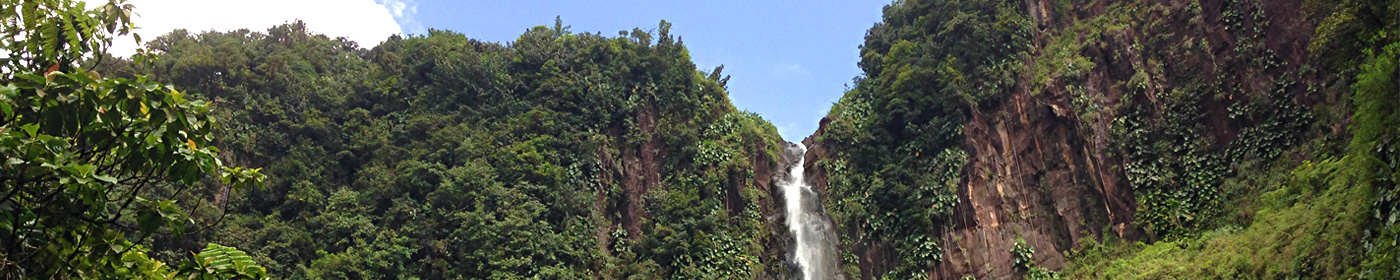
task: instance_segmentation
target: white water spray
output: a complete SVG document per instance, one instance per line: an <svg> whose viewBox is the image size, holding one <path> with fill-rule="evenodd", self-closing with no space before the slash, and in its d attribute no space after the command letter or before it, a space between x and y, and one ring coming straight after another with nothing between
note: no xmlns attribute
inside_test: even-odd
<svg viewBox="0 0 1400 280"><path fill-rule="evenodd" d="M796 242L794 249L794 261L801 269L802 278L806 280L821 279L832 279L838 277L834 274L836 266L833 251L835 243L834 236L823 214L819 198L804 178L804 156L807 147L799 143L789 149L796 149L797 160L790 170L786 181L778 183L784 194L786 204L787 224Z"/></svg>

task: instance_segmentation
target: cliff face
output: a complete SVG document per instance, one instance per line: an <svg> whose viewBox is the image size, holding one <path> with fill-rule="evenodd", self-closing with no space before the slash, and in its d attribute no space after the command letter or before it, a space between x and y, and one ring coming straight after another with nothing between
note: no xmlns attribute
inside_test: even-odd
<svg viewBox="0 0 1400 280"><path fill-rule="evenodd" d="M1050 269L1063 268L1065 259L1062 253L1072 248L1080 238L1099 236L1108 224L1121 235L1130 234L1129 224L1133 214L1131 191L1120 184L1122 176L1104 167L1112 166L1119 161L1100 152L1105 150L1084 136L1074 119L1055 114L1053 107L1068 105L1014 93L1005 105L994 109L994 116L975 112L968 128L965 144L973 157L965 170L963 188L959 189L959 207L954 211L955 225L942 239L950 250L946 260L936 269L943 278L982 274L995 278L1009 277L1014 271L1011 251L1018 237L1036 248L1035 262Z"/></svg>
<svg viewBox="0 0 1400 280"><path fill-rule="evenodd" d="M792 155L777 151L781 145L772 126L755 115L729 112L716 120L709 128L714 135L702 135L709 143L669 142L665 134L682 125L659 125L670 122L689 122L711 116L660 116L652 109L643 109L628 117L636 124L634 132L616 125L607 131L607 139L636 139L605 141L595 151L601 165L597 178L602 185L614 187L595 191L593 204L596 212L602 214L606 221L596 231L600 251L609 256L643 264L640 268L605 268L606 278L661 277L645 269L657 261L645 259L652 252L634 253L644 246L655 246L671 250L674 243L699 241L693 237L676 237L674 232L684 230L713 230L727 225L703 224L692 221L710 219L742 227L741 248L721 252L725 257L742 258L749 262L738 264L727 264L740 273L725 275L714 273L701 277L775 279L788 279L793 271L789 259L792 237L786 226L781 191L774 184L786 178L786 171L795 160ZM676 212L676 203L703 203L716 209L711 212ZM707 178L705 190L689 184L676 178ZM721 151L718 156L687 150L687 144ZM710 248L694 248L700 253L685 253L680 255L715 254L713 248L728 244L710 243ZM678 220L686 221L696 228L683 229L664 224ZM681 202L677 199L692 193L698 194L701 201Z"/></svg>
<svg viewBox="0 0 1400 280"><path fill-rule="evenodd" d="M1102 1L1069 1L1027 0L1018 5L1035 26L1013 85L1001 99L968 106L957 147L969 154L956 189L957 203L938 235L944 258L927 270L934 279L957 279L966 275L986 280L1025 277L1026 267L1017 267L1013 250L1019 238L1034 249L1034 266L1057 271L1067 265L1065 254L1083 239L1112 235L1129 240L1154 240L1169 227L1204 227L1199 220L1139 212L1142 208L1135 196L1156 190L1141 172L1144 165L1172 171L1185 178L1226 167L1193 167L1187 158L1200 157L1217 166L1230 166L1232 160L1262 158L1297 143L1312 118L1307 112L1310 106L1335 103L1339 94L1332 79L1316 74L1308 49L1316 19L1305 13L1300 1L1175 0L1109 4ZM848 227L841 229L844 250L854 256L860 279L873 279L895 270L903 260L891 238L862 238L862 229L849 228L851 223L837 223ZM840 114L822 120L821 128L806 140L809 178L826 196L825 202L838 204L849 197L827 193L829 166L816 164L823 159L841 160L830 140L822 137ZM1216 184L1231 171L1209 173L1201 184ZM1201 199L1185 201L1216 206L1214 190ZM1181 149L1142 149L1153 144ZM1192 184L1182 179L1165 185ZM1261 143L1249 139L1261 137L1269 138ZM1146 145L1133 146L1140 137Z"/></svg>

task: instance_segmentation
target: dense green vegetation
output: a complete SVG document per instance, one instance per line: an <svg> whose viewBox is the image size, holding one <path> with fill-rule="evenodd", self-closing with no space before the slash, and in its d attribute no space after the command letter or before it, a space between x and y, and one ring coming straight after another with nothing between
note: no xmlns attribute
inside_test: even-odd
<svg viewBox="0 0 1400 280"><path fill-rule="evenodd" d="M1315 67L1330 70L1339 86L1321 90L1321 85L1307 84L1310 95L1322 95L1337 92L1351 101L1332 105L1320 105L1312 109L1323 124L1310 129L1291 106L1277 102L1294 82L1291 74L1280 77L1270 95L1249 97L1260 101L1235 103L1230 109L1232 115L1259 125L1244 129L1221 158L1212 160L1234 164L1235 176L1212 175L1217 183L1185 188L1215 192L1233 192L1235 197L1223 196L1208 204L1192 205L1194 212L1204 214L1194 224L1160 223L1152 230L1172 235L1156 243L1134 243L1112 240L1105 243L1091 242L1075 252L1075 264L1066 271L1077 278L1343 278L1388 279L1396 277L1400 263L1396 249L1395 181L1398 164L1394 156L1394 139L1400 136L1400 116L1394 108L1400 100L1400 73L1397 69L1397 26L1392 25L1400 8L1393 2L1344 1L1333 6L1309 5L1311 15L1322 19L1311 50ZM1337 112L1350 112L1348 134L1334 135L1326 128L1344 121ZM1307 144L1290 149L1290 140L1311 137ZM1142 217L1148 222L1182 219L1157 216ZM1138 193L1138 199L1150 203L1163 200ZM1267 19L1257 16L1249 23L1267 25ZM1282 154L1294 155L1294 160L1272 160ZM1225 9L1250 8L1243 3L1235 3ZM1200 174L1200 168L1182 174ZM1260 31L1247 26L1234 29ZM1236 218L1210 216L1234 214ZM1240 209L1229 205L1250 205Z"/></svg>
<svg viewBox="0 0 1400 280"><path fill-rule="evenodd" d="M947 225L957 199L955 191L968 156L960 146L963 126L970 111L985 103L995 103L1013 87L1022 57L1027 50L1030 30L1029 20L1017 9L1019 1L901 1L884 9L884 20L869 31L863 46L860 65L866 74L831 110L830 115L836 117L818 142L834 151L833 156L818 163L830 172L828 186L832 200L827 205L834 221L845 230L841 239L847 249L860 240L876 240L892 243L900 262L892 273L901 279L921 277L930 264L942 261L944 251L936 239L942 228ZM855 256L847 251L843 257L849 274L854 275Z"/></svg>
<svg viewBox="0 0 1400 280"><path fill-rule="evenodd" d="M1070 274L1083 278L1166 278L1170 277L1231 278L1339 278L1390 279L1395 277L1400 263L1397 252L1395 183L1400 165L1394 155L1400 116L1394 108L1400 100L1400 79L1396 79L1399 44L1392 43L1379 52L1367 51L1370 55L1353 85L1356 111L1350 131L1353 137L1342 154L1312 153L1319 162L1307 161L1294 167L1285 163L1253 179L1270 190L1257 199L1262 205L1244 227L1225 227L1192 237L1147 244L1124 244L1116 240L1101 244L1092 241L1076 252L1078 262L1070 270Z"/></svg>
<svg viewBox="0 0 1400 280"><path fill-rule="evenodd" d="M995 113L1007 93L1027 90L1032 97L1066 96L1086 137L1107 137L1111 157L1123 159L1120 169L1137 205L1132 225L1146 235L1137 245L1127 241L1090 242L1070 257L1069 278L1360 278L1385 279L1395 274L1394 229L1394 155L1396 82L1394 50L1396 4L1383 1L1308 2L1300 5L1319 28L1300 65L1289 65L1290 57L1268 44L1271 37L1295 36L1270 27L1298 21L1269 18L1266 10L1289 5L1244 1L1188 1L1184 3L1063 1L1037 7L1054 20L1041 22L1036 33L1021 1L898 1L885 8L884 21L868 31L861 64L866 74L829 113L833 120L818 142L834 151L820 163L829 173L832 218L842 226L848 275L867 268L896 279L913 278L940 263L945 254L936 237L955 226L950 218L965 165L984 155L967 156L963 130L973 112ZM1020 277L1053 278L1031 260L1035 249L1021 240L1011 250ZM857 256L889 245L894 263L856 268ZM1228 49L1212 48L1212 33L1227 36ZM1117 71L1098 76L1111 82L1089 79L1092 71ZM1223 25L1223 34L1211 28L1212 21ZM1106 97L1113 90L1123 96Z"/></svg>
<svg viewBox="0 0 1400 280"><path fill-rule="evenodd" d="M1307 136L1314 117L1295 97L1299 90L1315 89L1318 82L1309 79L1310 64L1292 72L1284 67L1284 59L1263 45L1261 29L1272 22L1264 16L1262 4L1248 1L1225 1L1221 8L1226 31L1236 40L1232 56L1213 58L1224 62L1220 72L1198 71L1167 75L1191 64L1152 66L1175 59L1213 56L1205 40L1192 35L1161 31L1140 40L1140 50L1148 65L1139 68L1127 82L1127 91L1109 130L1112 146L1131 160L1122 167L1139 203L1135 224L1154 237L1169 238L1219 226L1215 219L1231 211L1221 204L1228 199L1225 189L1220 187L1227 177L1277 158ZM1121 16L1137 9L1151 9L1146 5L1123 4L1087 25L1117 25L1145 32L1169 29L1170 22L1148 18ZM1211 133L1212 111L1225 106L1229 123L1237 130L1233 134ZM1198 19L1205 16L1198 4L1186 8L1181 17ZM1206 43L1182 47L1176 43L1182 40L1202 40ZM1061 36L1079 36L1075 31Z"/></svg>
<svg viewBox="0 0 1400 280"><path fill-rule="evenodd" d="M157 37L133 58L106 55L112 37L131 33L130 6L117 1L91 8L70 0L0 1L6 56L0 85L0 278L435 279L740 279L789 277L787 228L775 218L771 176L784 146L773 125L730 104L722 70L697 71L685 46L664 20L652 31L636 29L614 36L573 32L561 22L532 28L510 43L481 42L447 30L391 38L372 49L309 32L299 21L258 31L174 32ZM831 121L815 140L826 154L816 161L825 185L824 204L838 230L843 274L888 279L927 279L952 258L948 238L963 200L958 191L979 159L965 132L976 116L1005 122L1011 101L1049 108L1082 138L1103 139L1110 170L1131 192L1130 228L1087 233L1068 253L1039 247L1020 237L992 254L1010 257L1006 276L1037 279L1400 278L1400 63L1400 2L1366 0L1275 2L1254 0L1186 1L1053 1L1030 8L1024 0L904 0L891 3L860 46L862 75L830 112ZM1044 266L1046 252L1068 255L1062 272ZM1301 7L1306 20L1270 18L1293 5ZM1299 35L1308 46L1281 47Z"/></svg>
<svg viewBox="0 0 1400 280"><path fill-rule="evenodd" d="M479 42L445 30L407 38L396 37L370 51L353 43L310 33L298 22L260 32L170 33L148 43L149 53L130 61L103 55L109 34L127 34L131 7L118 4L93 10L65 1L41 1L6 7L7 23L17 18L45 20L4 29L27 40L6 42L14 59L7 67L1 147L6 162L4 236L5 276L23 278L42 276L140 278L177 276L157 260L180 261L179 275L256 273L288 278L680 278L751 278L760 273L786 273L780 256L765 255L764 244L773 242L756 203L770 194L756 190L755 165L772 166L781 146L774 127L754 114L736 110L728 101L721 72L699 73L664 21L654 34L637 29L614 38L593 34L574 34L561 24L531 30L509 45ZM230 192L255 183L261 186L238 200ZM264 167L262 171L223 167L222 161ZM223 180L200 180L202 173L223 173ZM246 253L214 244L237 244Z"/></svg>
<svg viewBox="0 0 1400 280"><path fill-rule="evenodd" d="M207 102L189 98L174 87L152 82L145 75L132 78L103 78L97 71L77 66L75 62L110 45L109 36L130 32L130 7L113 3L91 10L69 1L26 1L21 5L5 0L0 19L4 23L6 59L0 79L0 165L0 256L0 275L7 279L104 278L180 279L241 277L245 279L262 279L266 272L237 250L210 243L207 250L188 258L170 259L180 263L174 269L147 256L143 243L154 234L189 235L204 230L189 228L209 224L191 213L210 207L181 208L173 198L210 174L219 176L224 191L245 189L262 183L263 175L256 170L226 166L216 157L219 150L209 144L215 141Z"/></svg>
<svg viewBox="0 0 1400 280"><path fill-rule="evenodd" d="M159 37L148 45L161 59L149 66L114 63L105 66L121 73L150 73L212 102L221 121L222 144L231 161L265 166L268 187L229 204L230 214L215 230L189 237L162 239L155 244L165 259L205 241L239 245L275 275L291 278L382 278L386 277L455 278L748 278L782 263L762 251L769 232L759 215L758 200L770 195L755 189L754 165L772 165L780 146L774 127L754 114L738 111L729 103L719 72L709 75L696 71L683 45L667 32L670 24L663 22L654 34L635 29L619 37L572 33L563 24L532 29L508 45L477 41L449 31L433 31L424 36L394 37L371 51L349 42L309 33L300 22L271 28L266 33L243 31L192 34L180 31ZM644 177L641 165L655 165L660 176L648 192L629 177Z"/></svg>

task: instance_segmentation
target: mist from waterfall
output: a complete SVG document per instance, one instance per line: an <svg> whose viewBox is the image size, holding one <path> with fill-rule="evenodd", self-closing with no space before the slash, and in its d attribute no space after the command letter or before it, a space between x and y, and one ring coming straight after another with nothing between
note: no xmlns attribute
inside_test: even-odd
<svg viewBox="0 0 1400 280"><path fill-rule="evenodd" d="M805 145L798 143L789 147L789 153L796 153L797 161L790 169L787 180L779 183L785 197L787 224L794 237L793 260L801 269L801 277L806 280L821 279L834 279L838 278L835 257L835 236L825 217L819 197L804 177L804 161Z"/></svg>

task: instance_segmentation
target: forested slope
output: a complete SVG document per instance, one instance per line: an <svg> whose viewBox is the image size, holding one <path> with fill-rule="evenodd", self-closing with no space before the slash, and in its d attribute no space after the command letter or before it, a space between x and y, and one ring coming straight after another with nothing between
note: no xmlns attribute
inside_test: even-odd
<svg viewBox="0 0 1400 280"><path fill-rule="evenodd" d="M277 276L292 278L558 278L747 278L787 272L781 252L766 249L786 247L763 217L769 212L769 178L782 146L773 126L754 114L736 110L728 99L720 69L711 74L697 72L680 40L668 34L668 22L651 32L635 30L616 37L570 32L566 26L538 27L505 44L476 41L453 32L433 31L423 36L395 37L372 49L308 32L300 22L258 32L169 33L148 44L160 60L145 64L107 63L110 73L149 73L211 102L220 121L225 161L264 167L268 186L241 199L228 199L227 217L215 229L198 235L158 240L156 247L165 258L178 258L183 250L206 241L238 245ZM217 189L194 193L215 196Z"/></svg>
<svg viewBox="0 0 1400 280"><path fill-rule="evenodd" d="M0 7L7 56L0 70L0 233L0 276L7 278L145 278L230 277L306 279L789 279L797 273L777 179L805 178L819 195L839 239L839 273L847 279L1319 279L1400 277L1400 109L1400 1L1192 0L1152 1L1044 0L895 1L866 35L859 65L864 71L802 148L786 146L771 123L731 105L721 69L699 72L666 21L650 32L636 29L613 36L572 32L560 22L531 29L512 42L482 42L451 31L392 37L372 48L310 32L298 21L260 31L170 32L147 43L148 51L127 60L104 54L111 37L131 32L131 6L115 2L89 9L70 0L44 0ZM786 173L796 161L805 163L804 177Z"/></svg>
<svg viewBox="0 0 1400 280"><path fill-rule="evenodd" d="M1122 279L1312 278L1394 278L1397 272L1394 219L1396 167L1394 144L1397 134L1397 19L1396 1L1329 1L1202 0L1176 1L974 1L897 1L884 9L884 19L867 32L860 65L865 73L832 110L817 133L808 139L816 183L826 191L827 209L840 229L847 276L866 278L1050 278L1063 277Z"/></svg>

